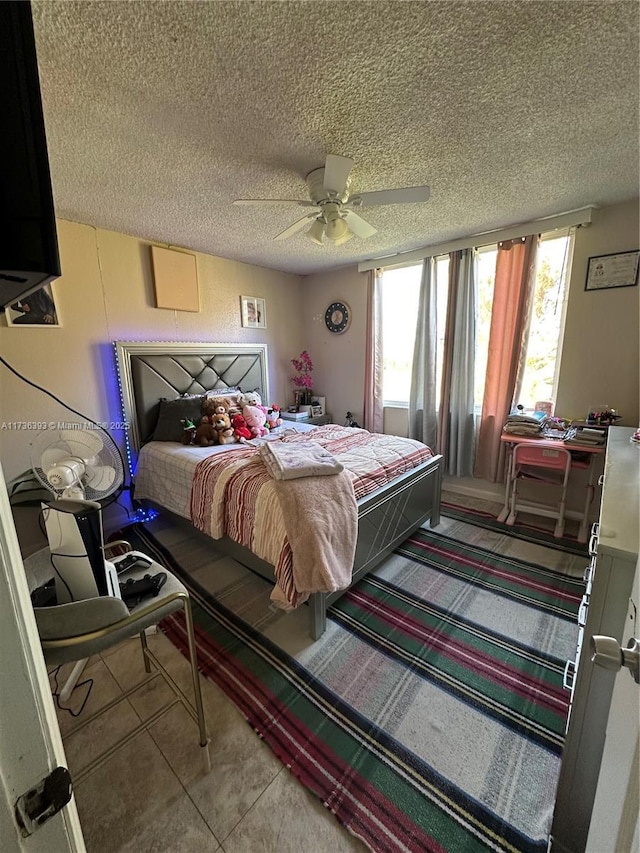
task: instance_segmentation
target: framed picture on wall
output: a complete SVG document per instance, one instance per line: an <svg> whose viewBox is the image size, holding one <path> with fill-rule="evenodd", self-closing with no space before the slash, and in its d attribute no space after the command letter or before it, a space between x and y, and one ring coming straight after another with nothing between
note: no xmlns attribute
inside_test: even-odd
<svg viewBox="0 0 640 853"><path fill-rule="evenodd" d="M640 254L640 250L589 257L585 290L598 290L611 288L632 286L637 285Z"/></svg>
<svg viewBox="0 0 640 853"><path fill-rule="evenodd" d="M47 284L42 288L10 305L6 310L7 322L9 326L30 326L44 328L57 328L61 326L59 314L51 284Z"/></svg>
<svg viewBox="0 0 640 853"><path fill-rule="evenodd" d="M266 303L264 298L247 296L241 296L241 321L243 327L254 328L266 328Z"/></svg>

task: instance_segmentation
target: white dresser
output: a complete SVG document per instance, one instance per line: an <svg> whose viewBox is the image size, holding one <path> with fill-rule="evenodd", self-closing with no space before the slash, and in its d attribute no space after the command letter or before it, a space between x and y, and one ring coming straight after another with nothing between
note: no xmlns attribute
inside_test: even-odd
<svg viewBox="0 0 640 853"><path fill-rule="evenodd" d="M595 666L591 659L590 639L593 634L615 637L622 646L626 644L628 629L625 625L639 550L640 447L629 441L634 429L613 426L609 429L599 522L593 526L590 548L590 559L585 574L585 593L579 613L579 638L576 659L567 663L566 685L571 691L571 708L562 760L552 831L552 851L559 853L581 853L586 846L605 738L606 728L616 672Z"/></svg>

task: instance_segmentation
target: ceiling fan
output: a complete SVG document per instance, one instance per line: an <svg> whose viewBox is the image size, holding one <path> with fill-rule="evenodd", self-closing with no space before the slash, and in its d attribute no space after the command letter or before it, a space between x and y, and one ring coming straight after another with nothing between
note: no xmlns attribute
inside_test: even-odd
<svg viewBox="0 0 640 853"><path fill-rule="evenodd" d="M314 169L305 177L311 200L271 199L239 199L234 201L233 205L251 205L258 206L280 204L312 208L314 210L275 236L275 240L287 239L313 221L306 235L316 244L323 245L326 238L335 245L341 245L355 235L361 238L368 238L378 231L353 209L383 205L427 202L430 192L428 185L349 194L350 174L355 161L345 156L330 154L326 156L325 166Z"/></svg>

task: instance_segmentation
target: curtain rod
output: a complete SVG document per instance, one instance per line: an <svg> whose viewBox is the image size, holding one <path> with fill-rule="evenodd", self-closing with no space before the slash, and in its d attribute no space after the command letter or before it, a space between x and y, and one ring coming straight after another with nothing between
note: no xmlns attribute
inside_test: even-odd
<svg viewBox="0 0 640 853"><path fill-rule="evenodd" d="M472 236L396 254L372 259L358 263L358 271L363 272L377 268L395 266L422 260L427 257L446 254L457 250L478 247L507 240L574 226L586 226L592 222L592 212L596 205L591 205L584 208L502 229L480 233Z"/></svg>

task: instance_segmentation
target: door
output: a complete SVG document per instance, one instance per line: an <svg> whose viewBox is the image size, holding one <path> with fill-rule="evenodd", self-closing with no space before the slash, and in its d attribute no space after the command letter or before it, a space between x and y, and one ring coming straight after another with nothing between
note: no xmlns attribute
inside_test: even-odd
<svg viewBox="0 0 640 853"><path fill-rule="evenodd" d="M622 669L616 677L606 732L606 737L587 843L586 853L601 853L606 850L618 853L636 853L640 850L639 797L640 761L639 757L640 739L640 686L634 680L627 669ZM632 636L640 639L640 617L637 610L640 605L640 558L636 569L623 638L624 646Z"/></svg>
<svg viewBox="0 0 640 853"><path fill-rule="evenodd" d="M56 767L66 767L65 757L21 557L3 475L0 466L0 847L3 852L55 853L84 853L85 847L74 799L57 814L44 823L28 838L22 838L14 816L14 806L18 797L34 787Z"/></svg>

